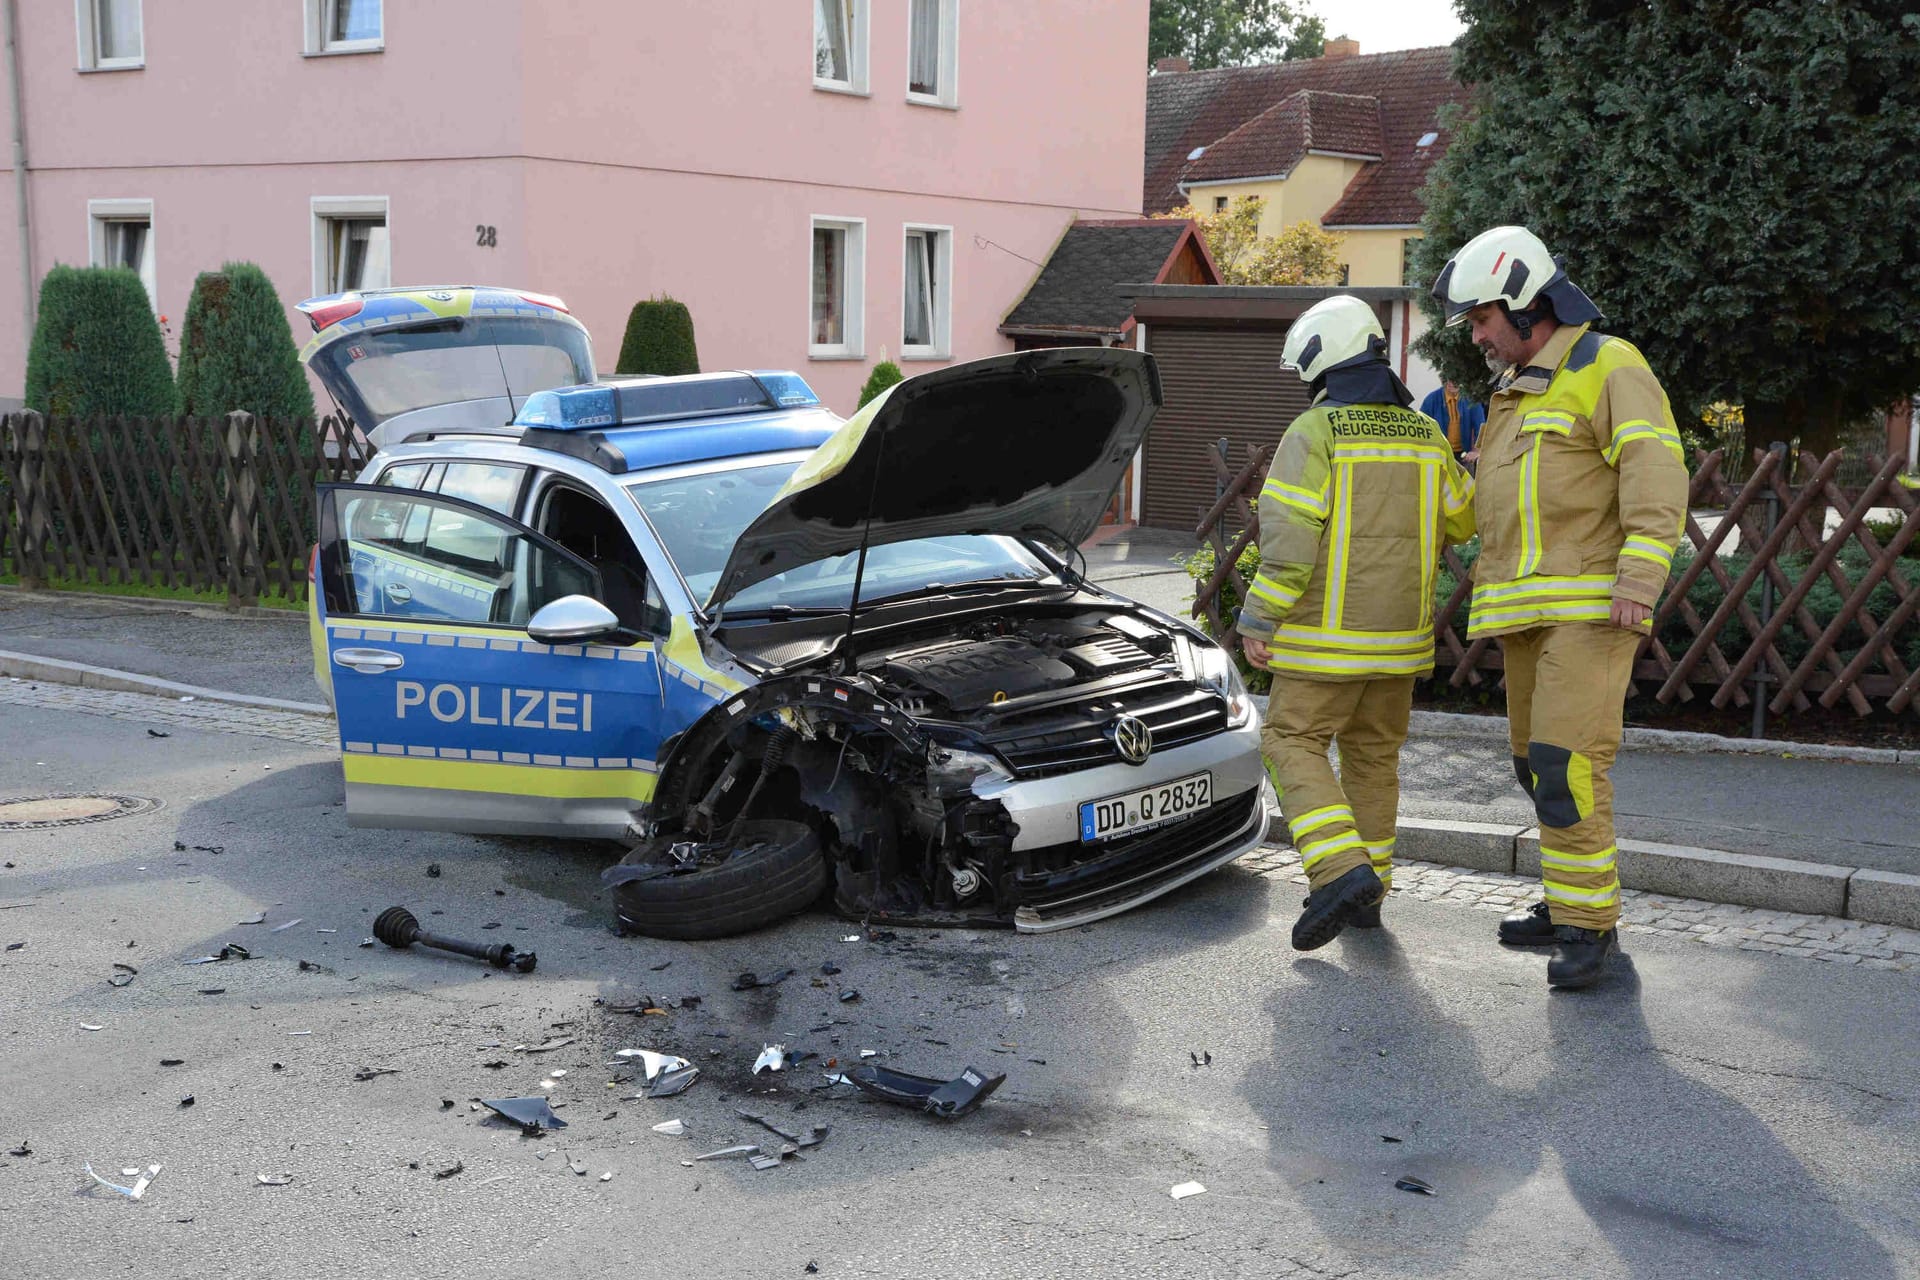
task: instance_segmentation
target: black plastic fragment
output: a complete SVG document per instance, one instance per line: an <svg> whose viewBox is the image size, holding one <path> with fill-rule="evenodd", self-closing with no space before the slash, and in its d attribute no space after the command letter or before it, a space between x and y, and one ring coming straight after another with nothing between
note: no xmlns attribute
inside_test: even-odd
<svg viewBox="0 0 1920 1280"><path fill-rule="evenodd" d="M159 1060L159 1065L165 1067L169 1067L181 1065L185 1064L185 1059L177 1058L163 1058Z"/></svg>
<svg viewBox="0 0 1920 1280"><path fill-rule="evenodd" d="M1427 1196L1437 1196L1438 1192L1428 1183L1416 1177L1404 1176L1395 1181L1395 1188L1404 1191Z"/></svg>
<svg viewBox="0 0 1920 1280"><path fill-rule="evenodd" d="M115 971L107 980L109 985L117 988L124 987L130 984L138 973L138 969L131 965L119 962L115 962L112 967Z"/></svg>
<svg viewBox="0 0 1920 1280"><path fill-rule="evenodd" d="M826 961L821 968L821 974L828 976L839 975L842 971L840 967L830 961Z"/></svg>
<svg viewBox="0 0 1920 1280"><path fill-rule="evenodd" d="M427 864L426 875L430 878L439 878L442 873L442 867L436 862Z"/></svg>
<svg viewBox="0 0 1920 1280"><path fill-rule="evenodd" d="M481 1100L482 1105L521 1127L529 1135L536 1134L544 1129L557 1129L567 1127L567 1122L554 1113L546 1097L520 1097L494 1100Z"/></svg>
<svg viewBox="0 0 1920 1280"><path fill-rule="evenodd" d="M160 731L152 728L148 728L147 733L149 737L159 739L169 738L172 735L168 732Z"/></svg>
<svg viewBox="0 0 1920 1280"><path fill-rule="evenodd" d="M956 1119L977 1108L1005 1081L1005 1074L990 1075L970 1065L955 1079L944 1081L862 1063L843 1072L847 1081L866 1092L896 1104L922 1110L945 1119Z"/></svg>
<svg viewBox="0 0 1920 1280"><path fill-rule="evenodd" d="M195 1095L189 1094L182 1097L178 1105L181 1108L189 1108L195 1105L196 1101Z"/></svg>
<svg viewBox="0 0 1920 1280"><path fill-rule="evenodd" d="M1384 1143L1395 1144L1403 1143L1403 1139L1393 1136L1382 1134L1381 1139Z"/></svg>
<svg viewBox="0 0 1920 1280"><path fill-rule="evenodd" d="M796 972L791 968L785 968L764 979L750 971L741 973L731 984L731 990L744 991L762 987L770 987L778 984Z"/></svg>
<svg viewBox="0 0 1920 1280"><path fill-rule="evenodd" d="M839 991L838 1000L843 1003L851 1003L861 1000L860 991L850 988Z"/></svg>
<svg viewBox="0 0 1920 1280"><path fill-rule="evenodd" d="M455 1176L464 1171L464 1162L457 1161L451 1166L434 1172L433 1176L435 1180L444 1180Z"/></svg>
<svg viewBox="0 0 1920 1280"><path fill-rule="evenodd" d="M9 1150L7 1154L14 1157L26 1157L32 1155L32 1149L24 1139L18 1146Z"/></svg>

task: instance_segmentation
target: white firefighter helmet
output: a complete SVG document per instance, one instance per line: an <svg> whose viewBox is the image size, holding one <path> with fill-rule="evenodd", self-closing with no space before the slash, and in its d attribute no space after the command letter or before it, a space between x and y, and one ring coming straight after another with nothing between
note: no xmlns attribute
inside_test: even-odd
<svg viewBox="0 0 1920 1280"><path fill-rule="evenodd" d="M1376 341L1384 351L1385 335L1372 307L1351 295L1336 295L1316 303L1297 319L1286 333L1280 367L1296 372L1302 380L1312 384L1333 367L1374 352Z"/></svg>
<svg viewBox="0 0 1920 1280"><path fill-rule="evenodd" d="M1544 243L1524 226L1498 226L1473 238L1448 261L1434 282L1433 296L1442 304L1447 326L1461 323L1474 308L1487 303L1503 303L1519 328L1548 313L1535 304L1549 305L1561 323L1581 323L1599 318L1598 308L1567 277Z"/></svg>

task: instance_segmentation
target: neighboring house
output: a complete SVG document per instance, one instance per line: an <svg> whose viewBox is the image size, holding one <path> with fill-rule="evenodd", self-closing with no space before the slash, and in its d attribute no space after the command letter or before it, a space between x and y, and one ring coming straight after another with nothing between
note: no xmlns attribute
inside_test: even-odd
<svg viewBox="0 0 1920 1280"><path fill-rule="evenodd" d="M1249 196L1265 205L1260 229L1269 235L1304 219L1342 236L1346 283L1356 287L1423 286L1407 277L1410 245L1420 237L1420 186L1448 143L1439 119L1442 106L1465 101L1466 89L1451 78L1452 49L1444 47L1361 56L1353 40L1329 40L1323 57L1271 65L1192 72L1166 63L1149 80L1143 207L1150 215L1189 203L1207 213ZM1399 353L1425 327L1417 308L1405 300L1392 306L1392 347ZM1418 363L1402 362L1402 372L1420 392L1439 383Z"/></svg>
<svg viewBox="0 0 1920 1280"><path fill-rule="evenodd" d="M1133 345L1135 329L1132 301L1118 287L1129 283L1219 285L1221 277L1194 224L1187 220L1133 219L1125 220L1081 220L1070 224L1020 300L998 327L1021 350L1070 345Z"/></svg>
<svg viewBox="0 0 1920 1280"><path fill-rule="evenodd" d="M196 274L234 258L260 262L289 304L311 294L389 284L498 283L561 296L592 331L601 368L611 370L632 302L664 292L690 305L704 367L795 367L843 412L883 351L909 372L1011 349L998 324L1067 220L1138 215L1148 0L758 0L752 5L643 5L617 0L538 5L509 0L214 0L39 0L16 4L27 237L0 232L0 278L26 297L0 307L0 398L21 390L33 287L54 263L119 263L141 271L158 312L179 320Z"/></svg>

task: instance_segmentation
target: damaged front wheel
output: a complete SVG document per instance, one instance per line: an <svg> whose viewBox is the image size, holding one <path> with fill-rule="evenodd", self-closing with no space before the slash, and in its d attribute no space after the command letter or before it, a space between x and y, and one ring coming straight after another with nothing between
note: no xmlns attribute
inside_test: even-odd
<svg viewBox="0 0 1920 1280"><path fill-rule="evenodd" d="M816 832L803 822L779 819L757 819L740 822L728 839L700 842L664 837L644 842L602 876L614 890L617 919L622 930L659 938L694 940L722 937L750 931L797 914L819 898L827 884L827 867Z"/></svg>

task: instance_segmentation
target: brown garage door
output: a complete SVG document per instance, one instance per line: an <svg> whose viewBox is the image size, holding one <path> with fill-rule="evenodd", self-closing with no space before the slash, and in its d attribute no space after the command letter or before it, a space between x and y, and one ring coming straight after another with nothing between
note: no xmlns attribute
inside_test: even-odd
<svg viewBox="0 0 1920 1280"><path fill-rule="evenodd" d="M1165 401L1152 426L1145 452L1141 524L1190 531L1216 498L1216 473L1206 454L1220 437L1227 438L1229 466L1236 471L1246 460L1248 445L1275 444L1285 426L1309 406L1306 385L1278 368L1285 329L1176 327L1163 324L1148 327L1148 349L1158 360Z"/></svg>

